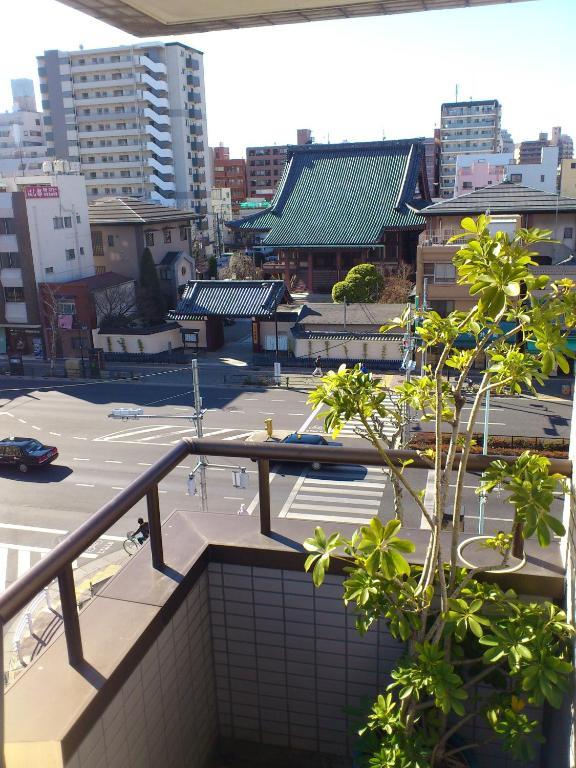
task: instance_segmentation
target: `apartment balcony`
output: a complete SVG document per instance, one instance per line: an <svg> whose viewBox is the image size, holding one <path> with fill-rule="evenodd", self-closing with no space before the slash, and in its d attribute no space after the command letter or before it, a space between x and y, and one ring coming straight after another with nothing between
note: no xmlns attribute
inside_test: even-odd
<svg viewBox="0 0 576 768"><path fill-rule="evenodd" d="M337 564L323 588L315 591L310 574L303 573L306 554L298 543L311 535L311 521L271 517L270 464L282 461L314 461L382 467L382 459L374 449L228 443L206 440L183 440L40 561L36 567L0 597L0 615L5 626L57 578L64 628L5 693L5 732L7 767L50 765L83 768L166 765L195 768L214 766L351 766L354 743L352 704L372 699L390 682L389 670L405 651L382 624L362 638L354 631L354 617L341 600L344 572ZM158 483L179 465L202 455L224 457L238 463L254 457L259 463L259 514L252 516L209 515L178 509L168 513L162 526ZM78 613L75 600L72 563L126 513L136 518L135 504L147 504L151 538ZM563 599L565 570L559 540L544 549L526 541L527 562L521 572L496 581L530 596ZM429 539L429 531L414 528L408 533L416 548L410 561L421 564ZM499 747L482 746L482 765L506 766ZM554 460L552 470L571 475L571 461ZM414 451L413 463L406 471L428 467L428 462ZM469 459L477 470L487 465L493 456ZM349 538L354 526L343 522L336 527ZM450 549L450 532L441 533L441 547ZM553 739L548 747L555 756Z"/></svg>
<svg viewBox="0 0 576 768"><path fill-rule="evenodd" d="M73 81L73 88L75 93L87 88L100 88L104 87L113 88L121 88L127 86L133 85L138 81L132 72L124 73L121 78L115 78L109 77L98 79L91 78L82 81L78 79Z"/></svg>
<svg viewBox="0 0 576 768"><path fill-rule="evenodd" d="M77 111L83 107L94 106L100 107L104 105L121 105L125 107L125 112L129 112L127 106L130 102L135 102L137 97L134 91L130 94L99 96L92 94L88 98L76 95L76 107ZM86 116L78 115L79 118L90 119L90 118ZM136 109L134 104L133 110L135 113Z"/></svg>
<svg viewBox="0 0 576 768"><path fill-rule="evenodd" d="M109 139L117 137L120 138L125 138L129 134L136 132L136 129L111 129L113 128L100 130L96 129L89 131L78 130L78 140L89 140L103 138ZM93 123L97 120L116 121L126 121L127 115L113 115L99 116L93 116L91 119ZM108 150L112 147L103 147L102 149ZM97 148L88 148L91 150Z"/></svg>
<svg viewBox="0 0 576 768"><path fill-rule="evenodd" d="M146 144L146 149L154 154L159 157L173 159L173 150L169 147L164 148L149 140Z"/></svg>
<svg viewBox="0 0 576 768"><path fill-rule="evenodd" d="M10 302L6 301L4 305L4 314L6 322L19 324L20 323L28 323L27 306L25 302Z"/></svg>
<svg viewBox="0 0 576 768"><path fill-rule="evenodd" d="M188 110L188 116L191 118L195 119L202 120L203 116L202 110L201 110L197 108L192 108Z"/></svg>
<svg viewBox="0 0 576 768"><path fill-rule="evenodd" d="M6 288L17 287L23 287L23 280L21 268L14 268L0 268L0 285Z"/></svg>
<svg viewBox="0 0 576 768"><path fill-rule="evenodd" d="M167 181L154 174L149 175L149 181L154 185L164 192L172 192L176 190L176 184L172 181Z"/></svg>
<svg viewBox="0 0 576 768"><path fill-rule="evenodd" d="M426 231L421 233L419 241L419 245L424 246L446 246L451 237L462 236L462 229L454 227L454 228L448 227L428 232ZM457 243L452 246L456 250L460 247Z"/></svg>
<svg viewBox="0 0 576 768"><path fill-rule="evenodd" d="M136 152L141 152L144 148L140 143L135 142L128 144L120 144L116 143L108 146L94 146L92 147L80 146L80 153L81 157L100 154L106 154L117 153L124 154ZM84 159L82 162L86 162Z"/></svg>
<svg viewBox="0 0 576 768"><path fill-rule="evenodd" d="M174 165L170 164L163 164L158 162L155 158L151 157L147 159L147 165L156 170L160 173L164 175L174 175Z"/></svg>
<svg viewBox="0 0 576 768"><path fill-rule="evenodd" d="M100 162L90 162L82 161L82 170L85 175L92 171L113 170L115 171L141 167L143 161L134 159L124 161Z"/></svg>
<svg viewBox="0 0 576 768"><path fill-rule="evenodd" d="M0 252L19 252L18 244L17 235L13 234L8 235L0 235Z"/></svg>
<svg viewBox="0 0 576 768"><path fill-rule="evenodd" d="M161 91L168 91L168 86L166 81L157 79L151 76L147 73L141 73L137 76L138 78L138 82L140 82L147 85L154 90Z"/></svg>
<svg viewBox="0 0 576 768"><path fill-rule="evenodd" d="M171 120L169 116L164 114L160 114L156 112L152 109L146 106L143 111L143 116L151 120L155 123L162 126L171 126Z"/></svg>
<svg viewBox="0 0 576 768"><path fill-rule="evenodd" d="M199 77L194 75L187 75L186 81L188 85L198 87L200 87L201 83L201 82Z"/></svg>
<svg viewBox="0 0 576 768"><path fill-rule="evenodd" d="M171 132L163 131L158 130L154 125L148 124L144 129L147 134L153 137L160 142L172 143L172 136Z"/></svg>
<svg viewBox="0 0 576 768"><path fill-rule="evenodd" d="M137 98L141 101L145 101L151 104L155 107L159 109L170 109L170 103L168 99L164 97L160 97L156 96L149 90L143 91L138 91Z"/></svg>
<svg viewBox="0 0 576 768"><path fill-rule="evenodd" d="M156 62L152 61L149 57L144 56L140 56L139 61L140 65L144 66L148 69L155 73L167 74L167 69L166 65L160 62Z"/></svg>
<svg viewBox="0 0 576 768"><path fill-rule="evenodd" d="M186 60L186 67L193 70L194 71L199 71L200 67L200 64L198 60L194 59L191 57L187 57Z"/></svg>
<svg viewBox="0 0 576 768"><path fill-rule="evenodd" d="M120 61L97 63L92 63L88 62L84 65L76 64L71 65L70 70L72 75L79 75L96 72L103 72L111 70L117 71L120 70L133 70L135 63L130 56L129 58Z"/></svg>

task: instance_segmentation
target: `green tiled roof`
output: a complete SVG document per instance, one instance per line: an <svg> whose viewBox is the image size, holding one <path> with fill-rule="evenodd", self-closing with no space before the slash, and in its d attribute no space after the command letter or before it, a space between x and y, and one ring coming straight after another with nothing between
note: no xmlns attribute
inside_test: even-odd
<svg viewBox="0 0 576 768"><path fill-rule="evenodd" d="M384 230L420 230L424 228L424 220L412 203L417 196L418 182L424 159L424 146L422 140L411 140L323 145L307 145L289 148L287 165L270 210L234 224L241 230L270 229L263 243L273 247L355 247L375 245L381 242Z"/></svg>

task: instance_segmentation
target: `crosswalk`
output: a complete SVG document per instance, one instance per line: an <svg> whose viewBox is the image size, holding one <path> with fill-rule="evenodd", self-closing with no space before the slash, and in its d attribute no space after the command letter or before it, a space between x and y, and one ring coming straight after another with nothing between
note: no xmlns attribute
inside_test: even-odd
<svg viewBox="0 0 576 768"><path fill-rule="evenodd" d="M373 516L379 516L387 483L387 478L380 468L371 468L349 465L340 465L337 471L328 468L317 471L308 468L299 476L278 517L328 523L349 523L359 525L368 523Z"/></svg>
<svg viewBox="0 0 576 768"><path fill-rule="evenodd" d="M358 430L365 434L365 430L360 419L354 418L345 423L342 429L338 435L337 439L344 438L361 438L364 436L358 433ZM396 431L396 425L390 421L386 421L383 425L383 431L385 435L391 438ZM314 425L309 426L308 431L326 435L323 424L319 423Z"/></svg>
<svg viewBox="0 0 576 768"><path fill-rule="evenodd" d="M21 577L48 554L69 532L64 530L6 523L0 523L0 536L5 539L10 537L11 533L16 539L31 538L36 544L23 543L16 541L0 541L0 594L4 592L11 584ZM125 537L110 535L103 536L99 539L73 563L73 569L77 569L91 560L96 559L114 548L120 547ZM44 546L49 544L53 546Z"/></svg>
<svg viewBox="0 0 576 768"><path fill-rule="evenodd" d="M154 425L150 424L145 426L131 427L95 438L94 442L108 442L134 444L148 444L167 447L175 445L184 437L195 437L197 433L195 425L185 428L176 428L172 425ZM211 427L204 429L203 437L207 438L216 437L220 439L229 441L244 440L252 434L253 430L246 431L246 429L225 427L227 428Z"/></svg>

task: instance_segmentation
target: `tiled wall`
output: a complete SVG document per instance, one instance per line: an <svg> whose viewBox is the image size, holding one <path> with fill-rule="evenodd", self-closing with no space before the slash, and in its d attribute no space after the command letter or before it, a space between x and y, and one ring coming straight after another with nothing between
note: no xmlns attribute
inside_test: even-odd
<svg viewBox="0 0 576 768"><path fill-rule="evenodd" d="M67 768L201 768L209 766L216 738L217 724L208 602L207 575L203 574L184 602L82 743L78 750L66 764Z"/></svg>
<svg viewBox="0 0 576 768"><path fill-rule="evenodd" d="M322 589L314 590L310 575L301 572L212 563L209 567L210 605L214 648L220 735L226 738L263 742L267 744L337 755L348 755L350 750L349 727L343 707L359 705L363 698L371 699L387 684L389 670L402 650L385 631L377 629L361 638L356 631L351 613L344 610L340 577L328 576Z"/></svg>
<svg viewBox="0 0 576 768"><path fill-rule="evenodd" d="M225 739L258 742L291 750L304 750L325 755L320 761L289 760L282 765L349 766L354 739L352 724L344 713L345 707L354 707L367 700L371 702L389 683L389 671L403 650L382 627L374 628L363 637L356 632L352 611L345 609L342 600L342 577L328 576L320 589L314 589L310 575L302 572L213 563L209 565L209 586L220 734ZM520 768L504 754L500 744L490 742L478 758L478 768ZM465 735L482 743L493 733L487 724L478 721ZM536 763L523 763L522 768L532 768ZM276 757L267 764L280 765Z"/></svg>

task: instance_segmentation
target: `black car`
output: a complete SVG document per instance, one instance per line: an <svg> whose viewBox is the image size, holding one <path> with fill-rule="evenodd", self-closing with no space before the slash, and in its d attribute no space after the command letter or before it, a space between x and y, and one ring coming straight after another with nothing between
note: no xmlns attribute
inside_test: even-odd
<svg viewBox="0 0 576 768"><path fill-rule="evenodd" d="M27 472L29 467L39 467L47 465L54 461L58 456L58 450L52 446L46 446L35 439L24 437L11 437L0 440L0 465L16 466L22 473Z"/></svg>
<svg viewBox="0 0 576 768"><path fill-rule="evenodd" d="M325 445L323 446L341 447L343 444L332 440L326 440L321 434L307 433L302 433L294 432L283 438L281 442L285 444L316 446ZM320 462L311 462L312 469L317 470L321 468Z"/></svg>

